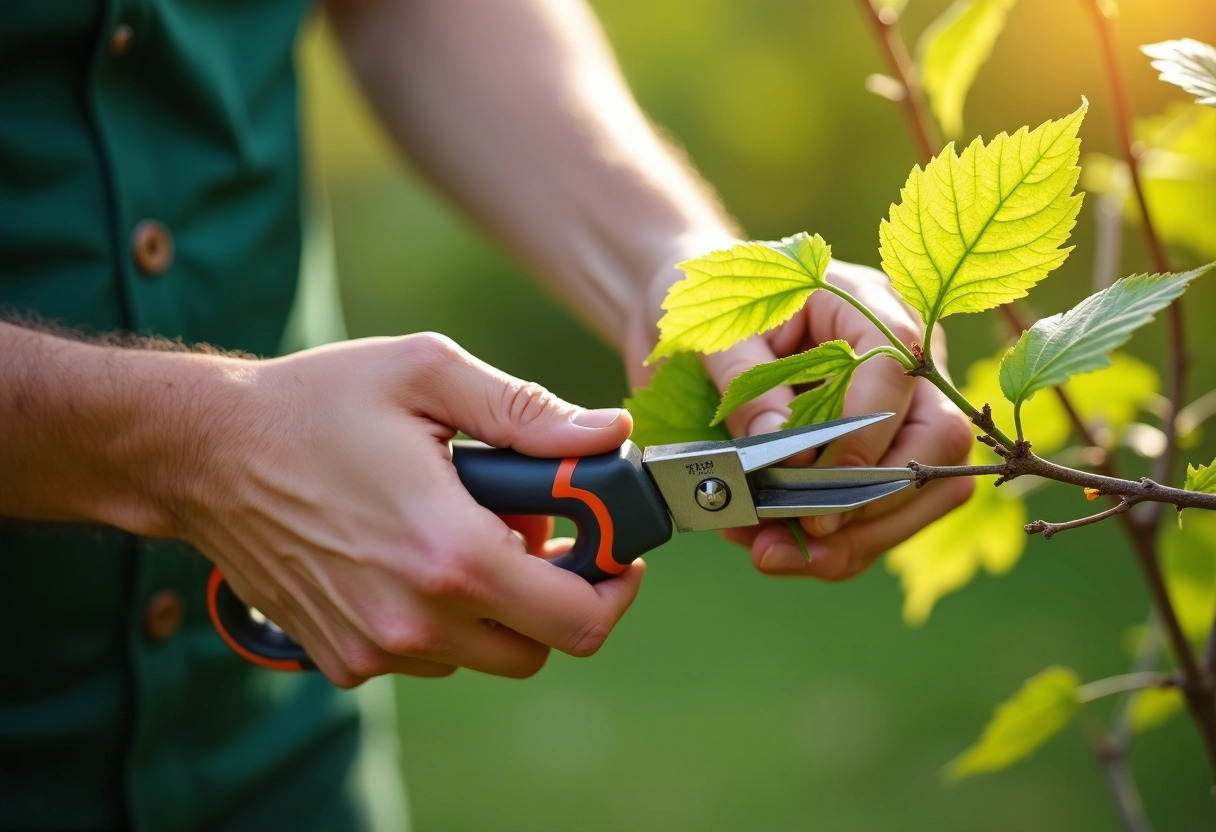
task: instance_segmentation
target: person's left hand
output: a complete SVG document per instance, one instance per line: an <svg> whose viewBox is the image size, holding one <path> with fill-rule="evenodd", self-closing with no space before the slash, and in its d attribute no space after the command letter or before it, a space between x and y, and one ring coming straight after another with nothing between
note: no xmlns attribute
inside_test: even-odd
<svg viewBox="0 0 1216 832"><path fill-rule="evenodd" d="M838 582L863 572L880 555L967 500L974 488L971 478L945 478L918 489L910 488L851 512L802 518L811 559L808 563L786 523L775 522L724 531L725 538L750 549L755 567L766 574L811 576ZM844 416L891 411L897 415L834 441L821 452L817 464L836 466L905 466L912 460L931 465L965 464L973 439L967 418L939 391L924 379L909 377L896 361L880 356L867 362L856 372L845 398ZM859 354L889 341L861 313L834 295L822 291L813 293L804 308L784 325L723 352L702 357L708 373L721 391L732 378L755 365L800 352L831 339L844 339ZM873 268L832 260L825 277L858 299L910 347L924 331L915 313L894 293L886 276ZM795 391L781 386L741 407L725 420L733 436L748 436L780 430ZM631 386L645 386L652 371L641 365L649 350L646 338L632 337L626 350ZM665 269L651 295L654 310L678 274ZM938 326L932 348L939 367L946 364L945 341Z"/></svg>

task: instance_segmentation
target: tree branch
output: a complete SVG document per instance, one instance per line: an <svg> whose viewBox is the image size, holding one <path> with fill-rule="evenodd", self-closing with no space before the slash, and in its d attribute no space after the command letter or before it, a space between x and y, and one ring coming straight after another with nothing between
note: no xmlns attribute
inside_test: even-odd
<svg viewBox="0 0 1216 832"><path fill-rule="evenodd" d="M1131 131L1132 118L1119 62L1116 55L1113 28L1110 20L1102 11L1099 0L1086 0L1093 18L1115 114L1115 131L1123 161L1127 167L1138 206L1143 234L1153 268L1159 273L1171 272L1170 264L1149 210L1140 173L1141 153L1133 142ZM1169 308L1167 314L1167 328L1170 353L1167 396L1169 404L1163 418L1163 429L1166 436L1165 450L1159 459L1154 475L1160 481L1171 481L1177 453L1177 415L1184 401L1186 374L1191 359L1186 344L1181 300L1176 300ZM1160 519L1159 506L1146 514L1144 522L1154 528Z"/></svg>
<svg viewBox="0 0 1216 832"><path fill-rule="evenodd" d="M1025 525L1024 529L1027 534L1041 533L1045 539L1049 539L1057 533L1094 524L1126 511L1139 500L1134 498L1122 497L1116 505L1096 514L1066 522L1052 523L1039 519Z"/></svg>
<svg viewBox="0 0 1216 832"><path fill-rule="evenodd" d="M1141 796L1126 762L1126 747L1107 734L1095 717L1085 720L1084 726L1086 737L1100 763L1125 832L1151 832L1152 828L1146 816Z"/></svg>
<svg viewBox="0 0 1216 832"><path fill-rule="evenodd" d="M907 466L914 474L913 483L918 487L937 479L953 477L994 475L999 478L998 484L1023 476L1034 476L1097 491L1105 495L1114 495L1129 504L1121 508L1117 505L1093 518L1083 518L1082 525L1122 513L1136 503L1148 501L1171 504L1179 508L1202 508L1216 511L1216 495L1164 486L1146 477L1135 482L1071 468L1048 461L1033 454L1028 447L1011 451L994 441L996 452L1006 457L1004 462L988 465L932 466L912 461Z"/></svg>
<svg viewBox="0 0 1216 832"><path fill-rule="evenodd" d="M928 164L941 143L924 104L924 95L914 66L896 26L898 17L890 9L878 10L872 0L858 0L864 15L870 24L891 73L904 86L905 94L901 103L922 164Z"/></svg>
<svg viewBox="0 0 1216 832"><path fill-rule="evenodd" d="M1122 515L1173 651L1184 676L1184 690L1189 711L1200 729L1211 764L1216 770L1216 697L1213 692L1213 678L1207 664L1197 662L1189 641L1181 630L1161 573L1156 546L1156 531L1161 518L1161 506L1154 505L1141 516L1126 514ZM1147 205L1139 170L1140 157L1131 139L1131 116L1119 63L1116 56L1112 26L1097 0L1088 0L1087 4L1094 21L1116 117L1116 133L1140 209L1141 225L1149 254L1157 271L1163 273L1171 270ZM1163 418L1163 429L1166 436L1165 448L1154 473L1159 481L1171 480L1177 449L1177 415L1184 401L1186 373L1189 362L1180 301L1175 301L1168 309L1167 326L1170 351L1167 412Z"/></svg>

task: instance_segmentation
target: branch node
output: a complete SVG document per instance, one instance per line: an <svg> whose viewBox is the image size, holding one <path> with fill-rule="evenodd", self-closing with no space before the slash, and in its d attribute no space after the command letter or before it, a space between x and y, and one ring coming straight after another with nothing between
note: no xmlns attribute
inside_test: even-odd
<svg viewBox="0 0 1216 832"><path fill-rule="evenodd" d="M1042 533L1045 539L1049 539L1054 533L1052 525L1040 519L1024 525L1024 530L1029 536L1038 533Z"/></svg>

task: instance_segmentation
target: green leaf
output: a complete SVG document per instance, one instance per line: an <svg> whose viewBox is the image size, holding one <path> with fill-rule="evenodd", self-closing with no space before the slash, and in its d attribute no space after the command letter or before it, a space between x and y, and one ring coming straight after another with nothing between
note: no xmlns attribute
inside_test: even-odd
<svg viewBox="0 0 1216 832"><path fill-rule="evenodd" d="M981 567L992 575L1001 575L1011 570L1023 553L1028 539L1022 527L1028 522L1025 507L1020 499L1010 494L1008 488L994 488L989 480L980 480L969 501L892 549L887 556L887 569L899 576L904 596L903 619L910 626L918 626L926 621L937 602L944 596L965 586L975 577ZM973 463L987 461L978 450L972 457Z"/></svg>
<svg viewBox="0 0 1216 832"><path fill-rule="evenodd" d="M999 705L978 742L964 752L947 766L945 773L948 780L955 781L968 776L1001 770L1028 756L1068 724L1079 709L1077 694L1080 682L1076 674L1067 668L1054 665L1028 680L1014 697Z"/></svg>
<svg viewBox="0 0 1216 832"><path fill-rule="evenodd" d="M1216 493L1216 460L1210 465L1202 465L1197 468L1188 463L1187 470L1187 476L1183 488L1192 491L1208 493Z"/></svg>
<svg viewBox="0 0 1216 832"><path fill-rule="evenodd" d="M929 326L951 314L986 310L1025 295L1031 287L1064 261L1072 248L1061 249L1073 226L1083 197L1072 193L1079 175L1077 131L1088 107L1086 103L1062 120L1048 122L1029 132L1025 127L1011 136L1001 134L986 146L977 139L957 157L951 144L922 170L915 167L901 192L901 203L891 207L889 217L880 226L881 263L896 289Z"/></svg>
<svg viewBox="0 0 1216 832"><path fill-rule="evenodd" d="M1184 707L1184 701L1178 688L1149 688L1136 692L1129 706L1129 723L1134 734L1138 734L1162 726Z"/></svg>
<svg viewBox="0 0 1216 832"><path fill-rule="evenodd" d="M728 415L747 402L778 386L810 383L827 379L849 369L856 362L856 356L851 347L843 340L828 341L807 351L753 367L732 379L727 388L714 418L714 425L720 422Z"/></svg>
<svg viewBox="0 0 1216 832"><path fill-rule="evenodd" d="M1140 412L1150 404L1160 389L1160 379L1152 366L1130 355L1114 352L1110 367L1073 377L1064 387L1083 421L1113 446L1117 446L1122 436ZM1022 417L1035 450L1039 455L1048 455L1064 447L1071 437L1072 427L1067 414L1055 395L1036 396L1022 406ZM990 403L995 422L999 425L1012 424L1013 405L1003 396L999 381L999 359L981 359L968 368L962 393L971 403ZM990 456L984 462L994 461Z"/></svg>
<svg viewBox="0 0 1216 832"><path fill-rule="evenodd" d="M747 242L678 264L687 276L671 287L662 305L665 312L658 324L660 332L659 341L646 363L683 351L710 353L725 350L741 341L782 324L801 309L811 291L825 287L824 276L832 251L820 236L801 233L775 242Z"/></svg>
<svg viewBox="0 0 1216 832"><path fill-rule="evenodd" d="M952 5L925 30L918 44L918 62L923 85L933 111L947 137L956 138L961 135L963 127L963 108L965 97L981 66L987 59L997 38L1004 27L1007 13L1015 0L959 0Z"/></svg>
<svg viewBox="0 0 1216 832"><path fill-rule="evenodd" d="M854 364L841 374L813 389L797 395L789 404L791 415L783 425L783 429L787 429L841 418L846 392L857 364Z"/></svg>
<svg viewBox="0 0 1216 832"><path fill-rule="evenodd" d="M1162 524L1160 543L1162 572L1182 630L1190 639L1199 640L1206 637L1216 616L1216 511L1187 511L1186 522L1180 527L1173 523Z"/></svg>
<svg viewBox="0 0 1216 832"><path fill-rule="evenodd" d="M1208 266L1184 273L1153 276L1139 275L1125 278L1088 297L1072 309L1037 321L1002 358L1000 369L1000 384L1005 397L1017 407L1039 390L1062 384L1072 376L1109 366L1108 354L1127 341L1135 330L1151 321L1154 314L1167 306L1183 293L1190 281L1208 272L1212 267Z"/></svg>
<svg viewBox="0 0 1216 832"><path fill-rule="evenodd" d="M647 387L638 389L623 403L634 418L633 441L640 446L711 439L729 439L730 435L724 426L709 426L720 395L697 356L691 353L680 353L659 366Z"/></svg>
<svg viewBox="0 0 1216 832"><path fill-rule="evenodd" d="M1216 107L1216 48L1203 42L1188 38L1141 46L1141 52L1153 59L1151 66L1160 72L1160 80L1176 85L1196 97L1199 104Z"/></svg>

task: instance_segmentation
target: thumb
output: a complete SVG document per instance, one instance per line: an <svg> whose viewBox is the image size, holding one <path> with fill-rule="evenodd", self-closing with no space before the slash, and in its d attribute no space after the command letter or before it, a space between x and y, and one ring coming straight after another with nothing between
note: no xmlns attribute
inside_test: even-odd
<svg viewBox="0 0 1216 832"><path fill-rule="evenodd" d="M530 456L543 457L581 456L607 452L620 446L632 431L632 418L622 408L585 409L564 401L541 386L509 375L476 358L452 342L447 350L452 353L426 396L432 406L428 415L447 426L496 447L508 447Z"/></svg>

